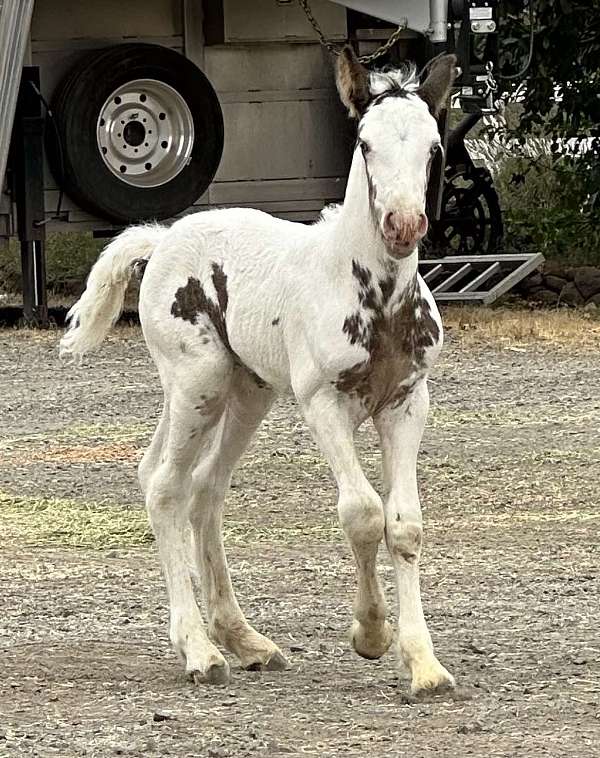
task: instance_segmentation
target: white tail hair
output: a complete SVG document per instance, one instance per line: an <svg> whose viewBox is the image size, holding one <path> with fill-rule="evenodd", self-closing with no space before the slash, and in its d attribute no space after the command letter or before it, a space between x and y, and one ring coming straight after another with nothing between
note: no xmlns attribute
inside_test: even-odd
<svg viewBox="0 0 600 758"><path fill-rule="evenodd" d="M90 272L85 290L80 298L67 314L68 327L60 342L59 352L61 357L73 357L79 360L86 353L100 345L121 314L127 286L132 275L135 262L140 259L148 260L168 229L158 224L148 224L128 228L111 242L103 251Z"/></svg>

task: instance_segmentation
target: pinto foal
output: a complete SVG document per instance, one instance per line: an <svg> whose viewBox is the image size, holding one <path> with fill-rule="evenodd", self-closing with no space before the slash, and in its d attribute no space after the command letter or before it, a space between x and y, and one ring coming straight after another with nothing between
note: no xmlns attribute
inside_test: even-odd
<svg viewBox="0 0 600 758"><path fill-rule="evenodd" d="M234 467L278 393L293 392L312 433L332 469L339 488L338 516L355 558L358 584L350 637L359 655L375 660L386 652L394 638L376 568L377 548L384 537L394 565L398 600L398 649L412 676L412 692L454 685L453 676L437 661L422 610L419 581L422 521L416 478L416 460L428 408L427 375L442 346L442 325L434 300L417 271L417 244L426 231L425 200L429 167L440 142L435 116L444 108L456 74L454 55L437 58L422 85L412 71L367 72L347 47L338 58L337 83L342 101L358 122L358 133L344 202L311 226L283 221L251 208L214 210L187 216L169 227L143 226L127 229L106 248L91 272L84 294L70 312L70 325L60 344L62 355L80 356L100 343L119 315L131 270L145 264L138 309L147 346L157 366L164 391L164 406L158 427L138 471L162 564L170 603L170 640L185 663L186 672L197 682L226 683L230 668L215 643L232 651L246 668L284 669L287 661L277 646L250 626L239 606L229 577L221 530L223 503ZM381 499L363 474L352 439L355 429L370 416L374 420L383 452L385 496ZM190 524L208 623L206 628L194 596L185 547L185 532Z"/></svg>

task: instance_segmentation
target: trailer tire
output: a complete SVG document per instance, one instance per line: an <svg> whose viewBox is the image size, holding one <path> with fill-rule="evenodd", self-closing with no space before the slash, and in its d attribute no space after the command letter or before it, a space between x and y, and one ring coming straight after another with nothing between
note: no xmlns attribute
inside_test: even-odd
<svg viewBox="0 0 600 758"><path fill-rule="evenodd" d="M56 90L50 107L56 128L47 130L47 153L51 169L60 186L82 209L118 224L172 217L194 203L205 191L216 173L223 151L223 120L218 98L208 79L192 62L173 50L157 45L139 43L119 45L95 52L77 63Z"/></svg>

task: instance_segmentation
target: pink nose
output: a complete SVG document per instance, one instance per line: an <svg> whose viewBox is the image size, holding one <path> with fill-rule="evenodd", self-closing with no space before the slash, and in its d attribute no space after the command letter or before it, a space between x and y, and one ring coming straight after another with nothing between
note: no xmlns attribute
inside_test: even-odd
<svg viewBox="0 0 600 758"><path fill-rule="evenodd" d="M383 232L385 239L393 245L412 247L426 234L428 227L428 219L424 213L412 214L403 214L399 212L387 212L383 221Z"/></svg>

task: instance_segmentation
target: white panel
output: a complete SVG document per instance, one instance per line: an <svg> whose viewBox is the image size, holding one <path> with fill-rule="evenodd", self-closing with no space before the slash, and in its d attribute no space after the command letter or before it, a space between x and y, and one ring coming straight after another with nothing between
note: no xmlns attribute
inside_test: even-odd
<svg viewBox="0 0 600 758"><path fill-rule="evenodd" d="M296 0L288 3L278 3L274 0L254 0L250 3L246 0L223 0L225 42L244 41L288 41L316 40L316 34ZM311 8L326 37L334 39L346 39L347 33L345 9L334 6L326 0L311 0Z"/></svg>
<svg viewBox="0 0 600 758"><path fill-rule="evenodd" d="M219 47L208 46L205 50L205 61L204 72L218 92L248 90L284 90L329 87L335 89L333 74L333 63L327 50L316 44L300 44L296 45L275 45Z"/></svg>
<svg viewBox="0 0 600 758"><path fill-rule="evenodd" d="M225 147L221 164L217 176L219 180L333 176L345 173L351 140L346 130L346 117L337 100L331 102L317 101L292 102L240 103L223 104L225 127Z"/></svg>
<svg viewBox="0 0 600 758"><path fill-rule="evenodd" d="M118 0L36 0L31 32L32 40L59 40L90 37L94 38L109 37L169 36L182 34L182 5L180 0L145 0L141 2Z"/></svg>
<svg viewBox="0 0 600 758"><path fill-rule="evenodd" d="M335 201L343 197L346 184L346 177L340 177L312 179L286 179L288 180L214 182L209 189L209 196L211 205L283 202L289 203L299 201L306 201L316 197L326 202Z"/></svg>

